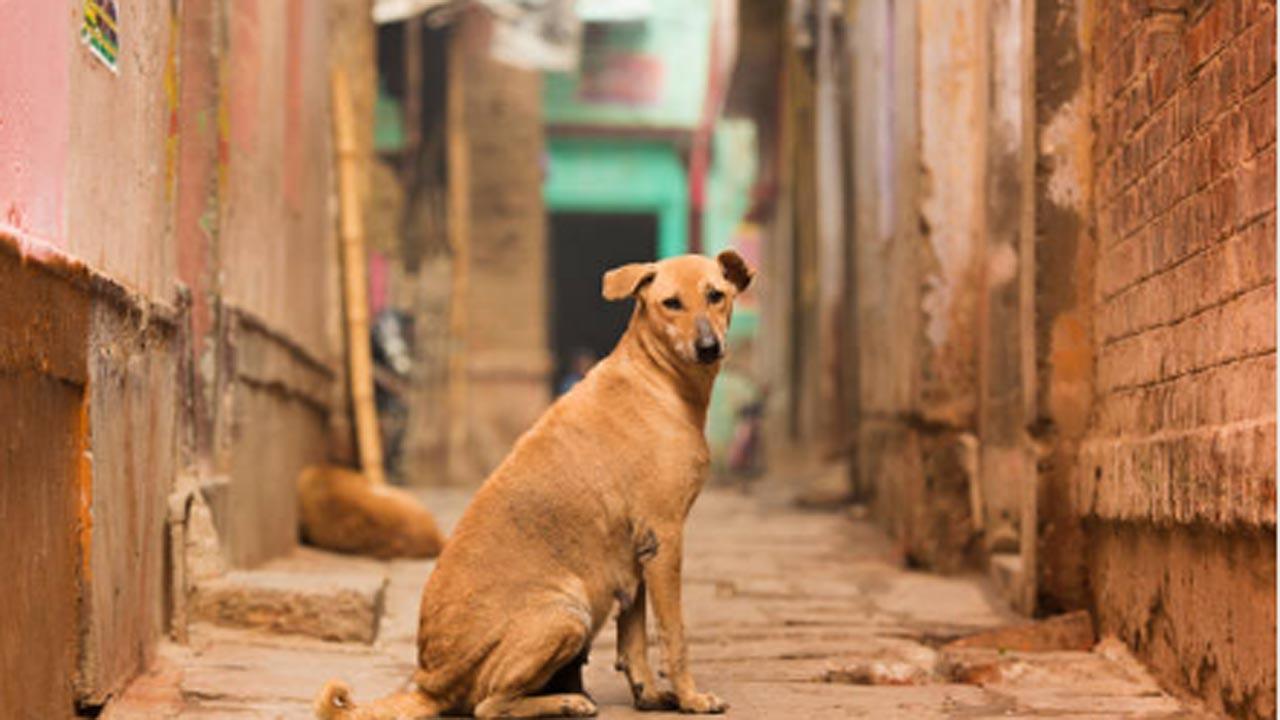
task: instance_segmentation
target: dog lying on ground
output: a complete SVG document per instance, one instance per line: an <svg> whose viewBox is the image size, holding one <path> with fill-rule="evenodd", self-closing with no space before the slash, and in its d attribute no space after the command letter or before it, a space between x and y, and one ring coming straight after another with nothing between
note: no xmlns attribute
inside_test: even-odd
<svg viewBox="0 0 1280 720"><path fill-rule="evenodd" d="M687 256L617 268L604 275L603 296L609 300L636 299L630 323L616 348L540 418L478 491L457 526L423 592L418 638L419 658L412 689L365 705L354 704L346 684L330 680L315 701L317 717L332 719L415 718L468 713L480 718L503 717L594 716L598 708L582 690L581 669L594 637L617 605L618 668L626 674L637 708L719 714L728 706L715 695L698 691L689 670L681 604L682 537L685 519L704 482L709 455L703 432L712 384L718 371L735 298L752 280L753 272L738 254L728 250L714 259ZM660 691L647 657L646 600L653 603L673 692Z"/></svg>
<svg viewBox="0 0 1280 720"><path fill-rule="evenodd" d="M432 515L409 493L399 488L374 483L358 472L333 466L312 466L303 470L297 479L300 519L303 537L313 545L326 549L372 556L385 559L396 557L436 557L445 543Z"/></svg>

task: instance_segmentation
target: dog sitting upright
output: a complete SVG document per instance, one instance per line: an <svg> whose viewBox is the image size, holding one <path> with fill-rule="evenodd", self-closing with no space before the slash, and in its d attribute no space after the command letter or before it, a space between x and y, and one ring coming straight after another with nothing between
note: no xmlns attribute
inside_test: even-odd
<svg viewBox="0 0 1280 720"><path fill-rule="evenodd" d="M713 381L718 371L735 297L751 283L753 272L737 253L727 250L714 260L696 255L619 267L603 276L603 296L609 300L636 299L629 325L615 349L540 418L478 491L454 531L424 589L420 612L418 669L411 689L362 706L353 703L345 683L330 680L315 702L320 718L416 718L447 714L473 714L477 717L593 716L598 708L582 691L581 668L593 638L618 605L618 668L626 673L637 708L722 713L728 705L714 695L698 691L689 670L681 604L682 537L685 519L703 484L708 463L704 426ZM647 657L646 594L659 624L672 692L660 691Z"/></svg>

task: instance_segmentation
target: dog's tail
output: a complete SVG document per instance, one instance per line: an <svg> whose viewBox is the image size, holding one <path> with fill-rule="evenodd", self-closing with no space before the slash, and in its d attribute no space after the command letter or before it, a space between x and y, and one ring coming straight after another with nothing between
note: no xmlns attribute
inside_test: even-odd
<svg viewBox="0 0 1280 720"><path fill-rule="evenodd" d="M358 705L352 701L350 687L340 680L330 680L319 693L313 706L316 717L320 720L392 720L436 717L443 708L416 686L409 690L396 693L367 704Z"/></svg>

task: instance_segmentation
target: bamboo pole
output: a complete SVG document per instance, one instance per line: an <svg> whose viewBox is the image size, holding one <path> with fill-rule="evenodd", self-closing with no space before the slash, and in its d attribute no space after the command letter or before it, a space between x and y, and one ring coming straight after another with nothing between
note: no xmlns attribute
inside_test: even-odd
<svg viewBox="0 0 1280 720"><path fill-rule="evenodd" d="M450 309L450 347L448 381L448 472L450 481L458 482L466 471L465 454L468 436L466 409L468 395L466 346L468 318L469 270L470 168L464 108L464 68L467 25L465 19L455 27L449 40L446 71L446 116L448 185L448 238L453 257Z"/></svg>
<svg viewBox="0 0 1280 720"><path fill-rule="evenodd" d="M338 164L339 234L342 255L350 390L355 417L360 464L365 477L375 484L385 484L382 450L374 397L373 373L370 344L367 276L362 209L357 186L359 157L350 91L345 71L334 68L332 76L333 110L335 139Z"/></svg>

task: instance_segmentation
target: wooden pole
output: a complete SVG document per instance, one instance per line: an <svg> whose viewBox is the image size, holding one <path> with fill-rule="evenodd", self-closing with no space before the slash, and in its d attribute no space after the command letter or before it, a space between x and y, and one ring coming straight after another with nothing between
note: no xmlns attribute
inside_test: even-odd
<svg viewBox="0 0 1280 720"><path fill-rule="evenodd" d="M360 464L365 477L375 484L385 484L381 443L375 405L369 327L369 316L365 242L361 203L357 185L359 157L351 95L346 75L342 69L334 69L332 77L334 129L338 164L339 230L343 268L345 306L347 325L347 348L351 397L355 417Z"/></svg>
<svg viewBox="0 0 1280 720"><path fill-rule="evenodd" d="M465 46L468 16L454 27L448 42L446 77L446 115L448 186L448 235L452 256L452 288L450 304L450 346L448 388L448 464L450 481L460 480L467 469L464 463L468 433L466 406L468 393L466 342L468 319L469 271L470 167L464 108L464 64L466 56Z"/></svg>

